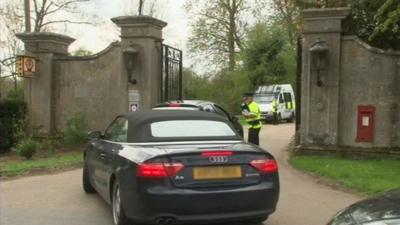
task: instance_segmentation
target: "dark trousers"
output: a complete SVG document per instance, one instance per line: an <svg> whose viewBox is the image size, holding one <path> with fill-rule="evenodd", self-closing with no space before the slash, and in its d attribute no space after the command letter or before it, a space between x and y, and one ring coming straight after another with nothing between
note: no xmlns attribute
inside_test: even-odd
<svg viewBox="0 0 400 225"><path fill-rule="evenodd" d="M273 123L275 124L278 124L278 117L277 112L273 112L273 121L274 119Z"/></svg>
<svg viewBox="0 0 400 225"><path fill-rule="evenodd" d="M256 144L254 145L259 145L259 137L260 129L262 128L249 128L248 137L248 142L251 143Z"/></svg>

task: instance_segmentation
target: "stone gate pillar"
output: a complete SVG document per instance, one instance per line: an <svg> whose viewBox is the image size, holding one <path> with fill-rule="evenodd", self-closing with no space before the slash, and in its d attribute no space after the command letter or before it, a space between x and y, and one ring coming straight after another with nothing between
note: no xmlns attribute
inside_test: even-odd
<svg viewBox="0 0 400 225"><path fill-rule="evenodd" d="M161 56L162 34L162 29L168 24L160 20L147 16L124 16L120 17L112 18L112 21L121 28L121 49L123 56L125 70L123 70L126 76L128 76L128 98L127 109L129 103L139 102L139 110L145 110L150 109L161 100Z"/></svg>
<svg viewBox="0 0 400 225"><path fill-rule="evenodd" d="M301 118L300 141L301 146L337 146L338 142L339 108L339 92L340 70L340 59L342 31L342 20L349 14L350 10L346 8L336 8L334 9L310 9L303 11L304 22L302 47L303 51L301 94L302 101L301 108Z"/></svg>
<svg viewBox="0 0 400 225"><path fill-rule="evenodd" d="M17 37L23 41L25 45L25 51L29 54L31 54L37 58L37 65L36 76L33 78L24 78L25 87L24 92L25 100L27 103L33 130L36 135L45 134L49 134L53 132L55 127L54 114L55 109L54 100L54 92L55 90L54 79L57 75L54 70L54 65L53 61L55 57L69 54L68 53L68 46L75 40L67 36L48 32L41 32L39 33L23 33L17 34Z"/></svg>

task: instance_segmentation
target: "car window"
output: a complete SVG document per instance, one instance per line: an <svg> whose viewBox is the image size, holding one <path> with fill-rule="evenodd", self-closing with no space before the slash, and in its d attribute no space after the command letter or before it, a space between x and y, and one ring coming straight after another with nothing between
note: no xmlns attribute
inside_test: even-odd
<svg viewBox="0 0 400 225"><path fill-rule="evenodd" d="M260 96L261 95L257 96L254 96L254 101L258 103L269 103L273 101L274 97L273 95L266 95Z"/></svg>
<svg viewBox="0 0 400 225"><path fill-rule="evenodd" d="M229 113L228 113L221 107L217 105L214 105L216 113L228 119L229 120L231 120Z"/></svg>
<svg viewBox="0 0 400 225"><path fill-rule="evenodd" d="M105 139L110 141L119 142L127 142L128 128L128 122L125 118L119 117L121 118L117 118L109 127L106 131L105 134Z"/></svg>
<svg viewBox="0 0 400 225"><path fill-rule="evenodd" d="M213 137L217 137L236 136L235 132L232 130L230 126L225 123L220 121L200 120L172 120L166 121L155 122L150 125L151 129L151 135L154 137Z"/></svg>
<svg viewBox="0 0 400 225"><path fill-rule="evenodd" d="M285 101L288 102L292 102L292 97L290 93L284 93Z"/></svg>

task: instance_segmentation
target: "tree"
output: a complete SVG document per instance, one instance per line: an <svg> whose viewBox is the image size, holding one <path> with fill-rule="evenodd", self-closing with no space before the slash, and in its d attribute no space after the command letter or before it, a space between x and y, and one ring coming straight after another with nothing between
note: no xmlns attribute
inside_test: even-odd
<svg viewBox="0 0 400 225"><path fill-rule="evenodd" d="M288 38L289 42L294 46L296 43L297 38L299 31L299 20L300 22L299 15L300 15L299 8L296 4L296 0L273 0L272 3L274 11L275 9L275 14L273 15L272 20L276 22L279 21L283 24L282 28L286 31Z"/></svg>
<svg viewBox="0 0 400 225"><path fill-rule="evenodd" d="M259 23L251 29L246 40L246 44L247 48L243 51L243 69L248 76L253 87L261 85L266 85L292 81L295 75L295 52L293 47L289 44L282 28L278 25L274 24L269 26L264 23Z"/></svg>
<svg viewBox="0 0 400 225"><path fill-rule="evenodd" d="M352 5L352 13L344 22L344 34L355 35L373 46L385 49L400 49L400 3L396 0L367 0L359 1L353 0Z"/></svg>
<svg viewBox="0 0 400 225"><path fill-rule="evenodd" d="M77 7L77 3L87 2L90 0L33 0L33 6L34 14L33 18L34 22L34 27L33 31L38 32L45 31L49 25L54 24L60 23L85 24L91 24L86 21L81 21L66 19L51 19L50 17L55 14L62 11L74 14L76 14L80 12Z"/></svg>
<svg viewBox="0 0 400 225"><path fill-rule="evenodd" d="M72 53L73 56L88 56L93 55L93 52L90 51L86 49L81 47L74 51Z"/></svg>
<svg viewBox="0 0 400 225"><path fill-rule="evenodd" d="M128 1L127 2L127 7L124 7L124 14L129 15L145 15L155 17L160 17L159 13L160 7L158 7L157 0L130 0Z"/></svg>
<svg viewBox="0 0 400 225"><path fill-rule="evenodd" d="M247 24L242 15L248 10L245 0L217 0L215 1L207 1L203 2L195 1L187 1L186 8L189 13L193 14L192 29L192 33L188 40L189 49L192 56L204 58L221 68L228 67L232 72L236 65L236 56L243 48L242 40L243 40Z"/></svg>
<svg viewBox="0 0 400 225"><path fill-rule="evenodd" d="M143 13L143 8L144 0L139 0L138 13L138 15L142 15Z"/></svg>
<svg viewBox="0 0 400 225"><path fill-rule="evenodd" d="M375 27L373 31L369 36L368 40L373 43L375 43L380 46L384 48L400 49L400 2L396 0L386 0L386 2L379 8L377 13L374 19L377 25Z"/></svg>
<svg viewBox="0 0 400 225"><path fill-rule="evenodd" d="M0 76L0 79L5 79L12 78L14 90L16 90L18 81L15 69L15 56L20 53L21 53L23 49L23 45L21 41L15 37L15 33L19 33L24 31L24 27L23 23L24 17L19 14L20 10L15 2L7 2L0 9L0 24L3 29L4 30L0 30L2 34L0 38L0 49L2 50L0 56L0 62L2 69Z"/></svg>

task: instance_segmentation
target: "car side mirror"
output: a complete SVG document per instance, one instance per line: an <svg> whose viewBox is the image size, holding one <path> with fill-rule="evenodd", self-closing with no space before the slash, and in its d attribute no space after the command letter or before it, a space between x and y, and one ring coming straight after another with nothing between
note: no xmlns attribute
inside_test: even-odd
<svg viewBox="0 0 400 225"><path fill-rule="evenodd" d="M99 139L103 137L102 132L100 131L92 131L88 132L88 138L91 139Z"/></svg>

